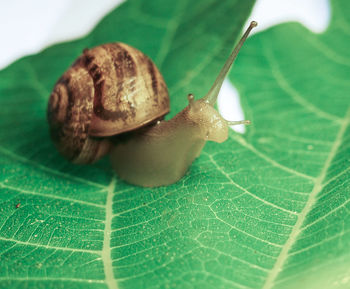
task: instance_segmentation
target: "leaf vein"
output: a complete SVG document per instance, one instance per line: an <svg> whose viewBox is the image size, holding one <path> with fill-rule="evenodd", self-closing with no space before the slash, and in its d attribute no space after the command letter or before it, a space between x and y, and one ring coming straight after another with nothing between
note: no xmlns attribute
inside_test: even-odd
<svg viewBox="0 0 350 289"><path fill-rule="evenodd" d="M105 281L109 289L118 289L117 283L114 277L112 262L111 253L111 233L113 213L113 199L114 191L116 184L116 178L114 175L108 187L107 194L106 210L105 225L103 245L102 253L102 257L104 269L105 277Z"/></svg>
<svg viewBox="0 0 350 289"><path fill-rule="evenodd" d="M217 170L221 172L229 181L230 183L255 199L258 200L264 204L268 206L273 207L281 211L283 211L289 214L296 215L296 212L292 211L276 205L266 200L261 198L254 194L250 192L246 189L233 181L229 174L228 174L220 168L216 161L213 159L211 155L208 155L212 162L217 168Z"/></svg>
<svg viewBox="0 0 350 289"><path fill-rule="evenodd" d="M3 188L19 192L24 194L38 196L48 198L57 199L59 200L71 202L78 203L85 205L98 207L101 208L105 208L105 206L80 200L54 195L45 194L37 192L26 190L8 185L4 184L5 183L0 183L0 188Z"/></svg>
<svg viewBox="0 0 350 289"><path fill-rule="evenodd" d="M324 215L320 217L316 220L310 223L301 229L303 230L303 231L312 226L323 220L324 220L329 216L336 212L340 209L344 207L349 203L350 203L350 199L349 199L343 203L330 211Z"/></svg>
<svg viewBox="0 0 350 289"><path fill-rule="evenodd" d="M104 283L104 281L102 280L87 279L71 278L58 278L48 277L42 278L36 277L38 278L32 277L13 277L9 276L7 277L0 277L0 281L40 281L40 282L44 281L48 282L51 281L68 282L72 282L91 283Z"/></svg>
<svg viewBox="0 0 350 289"><path fill-rule="evenodd" d="M339 123L341 122L341 118L335 115L326 112L322 110L315 106L304 98L294 89L289 84L279 68L277 63L270 49L264 46L263 47L263 51L265 55L271 66L271 70L273 75L281 89L287 93L292 99L306 109L318 116L318 117Z"/></svg>
<svg viewBox="0 0 350 289"><path fill-rule="evenodd" d="M108 188L107 187L100 184L77 177L49 168L24 157L18 155L3 147L0 147L0 153L2 153L6 156L21 162L23 163L30 164L30 165L39 169L45 172L59 176L67 179L73 181L82 183L88 185L104 189Z"/></svg>
<svg viewBox="0 0 350 289"><path fill-rule="evenodd" d="M270 158L270 157L259 151L254 147L250 144L247 143L244 138L236 134L232 135L231 133L230 137L235 141L240 144L244 147L263 159L272 165L272 166L280 169L290 173L294 175L296 175L306 179L314 180L314 177L305 174L297 171L291 168L285 166Z"/></svg>
<svg viewBox="0 0 350 289"><path fill-rule="evenodd" d="M31 246L49 249L58 250L69 251L86 253L93 254L101 255L101 251L93 250L82 249L74 248L63 247L47 245L36 243L32 243L30 242L17 240L12 238L8 238L0 236L0 241L13 242L20 245Z"/></svg>
<svg viewBox="0 0 350 289"><path fill-rule="evenodd" d="M317 195L321 192L324 187L322 184L327 175L328 170L331 166L332 162L336 155L343 140L346 130L349 126L350 122L350 109L348 109L347 113L344 118L342 124L339 129L338 133L335 139L332 147L321 171L319 176L315 179L314 186L310 194L305 206L302 211L298 217L297 221L289 237L282 249L280 254L277 259L273 268L270 272L262 289L271 289L274 285L276 279L281 269L284 265L288 258L290 254L289 252L298 239L299 236L302 230L303 223L315 204L317 200Z"/></svg>

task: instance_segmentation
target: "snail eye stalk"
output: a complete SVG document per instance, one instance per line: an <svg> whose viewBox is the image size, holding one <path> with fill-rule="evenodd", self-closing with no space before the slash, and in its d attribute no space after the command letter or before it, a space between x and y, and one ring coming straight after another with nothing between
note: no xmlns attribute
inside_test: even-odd
<svg viewBox="0 0 350 289"><path fill-rule="evenodd" d="M216 103L219 92L222 86L223 82L227 75L240 50L240 49L249 35L252 29L258 25L256 21L252 21L249 26L228 58L221 70L213 85L210 89L206 96L203 99L210 104L213 105Z"/></svg>

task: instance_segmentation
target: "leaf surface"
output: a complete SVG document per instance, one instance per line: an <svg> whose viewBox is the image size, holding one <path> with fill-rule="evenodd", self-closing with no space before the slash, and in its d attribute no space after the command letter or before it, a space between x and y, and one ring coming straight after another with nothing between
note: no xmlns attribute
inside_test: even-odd
<svg viewBox="0 0 350 289"><path fill-rule="evenodd" d="M295 23L281 25L253 37L241 54L231 75L231 79L239 88L244 108L253 123L244 137L232 134L231 139L241 153L235 162L236 169L229 168L226 158L216 157L218 165L234 183L249 191L251 195L262 200L260 209L255 206L241 225L245 232L251 234L247 239L262 238L257 244L250 246L259 251L264 247L272 246L276 250L264 251L264 261L257 263L266 270L261 285L256 287L265 289L324 288L350 288L350 143L350 97L349 93L350 53L346 45L350 32L350 16L344 12L350 9L350 2L334 0L332 4L333 19L330 26L325 33L318 35L312 33L300 25ZM239 221L226 211L227 221L235 226ZM237 206L242 215L246 207ZM273 206L280 207L274 214Z"/></svg>
<svg viewBox="0 0 350 289"><path fill-rule="evenodd" d="M48 95L55 81L84 47L110 41L125 41L144 51L156 61L167 81L172 97L172 115L185 105L187 92L192 92L199 97L205 93L232 46L232 32L237 35L253 3L205 1L197 4L184 1L155 5L155 1L129 1L110 15L86 38L50 48L37 55L22 59L0 73L1 140L0 159L2 173L0 177L0 288L241 288L264 289L325 288L346 289L350 283L350 215L349 211L350 109L349 83L350 55L346 40L350 35L349 2L334 0L332 6L334 17L329 29L323 34L316 35L297 24L284 24L252 37L242 50L231 76L241 94L241 100L247 116L253 123L243 136L231 132L230 139L222 144L208 143L188 174L178 184L156 189L144 189L128 185L114 178L107 159L89 167L74 166L62 160L55 151L48 137L45 113Z"/></svg>
<svg viewBox="0 0 350 289"><path fill-rule="evenodd" d="M0 203L0 288L152 288L172 286L185 288L190 283L170 268L179 268L180 256L193 249L193 240L182 233L190 234L191 228L175 229L172 222L180 226L174 216L180 203L179 196L186 199L192 189L181 182L168 188L149 190L128 185L116 179L107 159L92 166L78 166L70 164L59 156L49 138L46 117L46 108L49 96L54 84L59 77L86 47L92 47L103 43L117 41L125 42L141 50L155 61L165 78L172 96L171 106L173 115L184 107L187 101L186 96L189 92L195 93L198 97L205 94L231 49L255 1L223 1L206 0L196 3L188 0L170 1L149 1L129 0L109 15L87 36L79 40L53 46L36 55L23 58L0 72ZM169 194L172 205L158 200L167 200Z"/></svg>

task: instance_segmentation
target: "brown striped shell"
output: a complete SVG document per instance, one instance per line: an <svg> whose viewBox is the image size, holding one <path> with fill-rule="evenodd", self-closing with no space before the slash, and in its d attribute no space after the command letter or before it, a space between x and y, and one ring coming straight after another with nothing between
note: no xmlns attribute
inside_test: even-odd
<svg viewBox="0 0 350 289"><path fill-rule="evenodd" d="M149 58L137 49L122 43L110 43L86 50L63 75L57 82L50 97L48 108L48 118L51 136L61 154L74 163L91 163L99 159L109 151L112 146L107 136L112 136L139 128L146 124L162 117L169 112L169 98L167 88L163 78L156 66Z"/></svg>

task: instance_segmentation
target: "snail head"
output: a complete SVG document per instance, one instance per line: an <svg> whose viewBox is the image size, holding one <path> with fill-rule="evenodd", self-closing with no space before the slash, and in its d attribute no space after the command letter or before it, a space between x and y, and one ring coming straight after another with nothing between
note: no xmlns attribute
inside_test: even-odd
<svg viewBox="0 0 350 289"><path fill-rule="evenodd" d="M245 124L250 124L250 120L236 121L229 121L223 118L217 110L209 103L203 99L195 100L193 95L189 93L188 97L189 103L187 111L187 118L200 129L200 137L207 141L214 141L220 143L224 142L228 137L228 126L232 125Z"/></svg>

